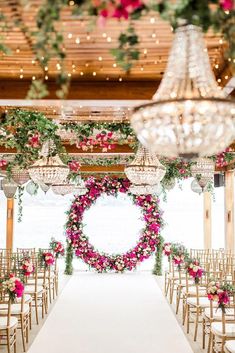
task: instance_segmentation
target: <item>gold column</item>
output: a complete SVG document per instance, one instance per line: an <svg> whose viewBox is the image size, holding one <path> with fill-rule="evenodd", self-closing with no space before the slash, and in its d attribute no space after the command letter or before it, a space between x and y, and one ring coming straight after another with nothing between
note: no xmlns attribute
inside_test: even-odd
<svg viewBox="0 0 235 353"><path fill-rule="evenodd" d="M204 208L203 212L204 224L204 249L211 249L212 243L212 220L211 213L212 202L211 193L207 192L204 192L203 194Z"/></svg>
<svg viewBox="0 0 235 353"><path fill-rule="evenodd" d="M6 230L6 248L12 250L13 248L13 238L14 218L14 198L11 198L7 199L7 211Z"/></svg>
<svg viewBox="0 0 235 353"><path fill-rule="evenodd" d="M234 252L234 172L233 170L231 171L226 171L225 174L225 189L224 193L225 201L225 249Z"/></svg>

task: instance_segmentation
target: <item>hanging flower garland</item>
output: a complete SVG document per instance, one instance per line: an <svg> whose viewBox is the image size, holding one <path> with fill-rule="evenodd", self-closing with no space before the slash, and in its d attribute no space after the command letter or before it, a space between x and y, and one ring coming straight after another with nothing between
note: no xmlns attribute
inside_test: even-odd
<svg viewBox="0 0 235 353"><path fill-rule="evenodd" d="M82 196L76 196L68 213L68 220L66 224L67 247L66 264L66 274L72 274L72 263L73 253L91 267L100 272L114 271L119 272L123 272L127 270L131 271L141 262L148 258L155 252L159 242L160 229L163 223L158 204L159 200L150 195L144 196L135 196L128 192L130 184L127 179L109 178L107 176L100 180L89 178L86 183L88 190L87 194ZM132 249L123 254L113 254L111 255L97 251L89 241L88 236L83 231L83 223L82 223L84 212L90 208L102 194L111 195L117 197L118 193L125 193L129 195L135 205L141 207L146 226L142 231L139 241Z"/></svg>

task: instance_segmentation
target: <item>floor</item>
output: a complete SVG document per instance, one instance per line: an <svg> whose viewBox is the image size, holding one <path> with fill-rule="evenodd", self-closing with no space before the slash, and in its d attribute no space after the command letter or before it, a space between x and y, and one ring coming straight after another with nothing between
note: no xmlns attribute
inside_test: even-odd
<svg viewBox="0 0 235 353"><path fill-rule="evenodd" d="M28 353L62 353L66 352L73 353L161 353L189 353L193 352L184 334L154 277L146 273L107 274L83 273L79 272L73 275L65 286L46 321L33 342Z"/></svg>

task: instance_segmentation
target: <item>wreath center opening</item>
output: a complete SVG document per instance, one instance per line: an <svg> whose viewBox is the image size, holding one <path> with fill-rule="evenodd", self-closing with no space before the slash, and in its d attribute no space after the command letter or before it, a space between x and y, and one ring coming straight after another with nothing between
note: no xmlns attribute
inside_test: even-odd
<svg viewBox="0 0 235 353"><path fill-rule="evenodd" d="M84 234L89 237L90 241L99 252L104 252L109 254L116 253L124 253L129 250L130 247L138 242L141 233L145 225L141 208L134 204L130 197L126 194L118 193L116 197L106 194L102 194L90 208L84 212L83 218ZM95 227L94 224L94 219L95 221Z"/></svg>

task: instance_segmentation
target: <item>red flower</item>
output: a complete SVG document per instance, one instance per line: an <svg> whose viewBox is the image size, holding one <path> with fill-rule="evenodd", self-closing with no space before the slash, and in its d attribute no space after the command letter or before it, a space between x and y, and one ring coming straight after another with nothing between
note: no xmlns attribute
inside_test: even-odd
<svg viewBox="0 0 235 353"><path fill-rule="evenodd" d="M80 165L78 161L72 160L74 161L70 161L68 164L68 165L70 169L70 171L72 171L76 173L80 170Z"/></svg>
<svg viewBox="0 0 235 353"><path fill-rule="evenodd" d="M34 135L28 138L28 143L31 147L36 148L40 147L40 135L37 133L34 134Z"/></svg>
<svg viewBox="0 0 235 353"><path fill-rule="evenodd" d="M6 166L7 165L7 161L3 159L1 160L0 161L0 168Z"/></svg>
<svg viewBox="0 0 235 353"><path fill-rule="evenodd" d="M228 11L233 10L234 8L234 1L232 0L220 0L220 6L221 6L223 10Z"/></svg>

